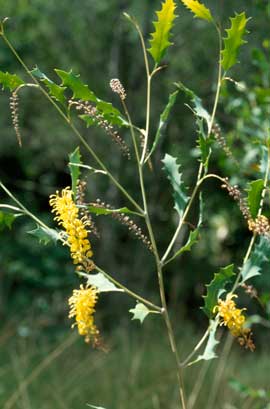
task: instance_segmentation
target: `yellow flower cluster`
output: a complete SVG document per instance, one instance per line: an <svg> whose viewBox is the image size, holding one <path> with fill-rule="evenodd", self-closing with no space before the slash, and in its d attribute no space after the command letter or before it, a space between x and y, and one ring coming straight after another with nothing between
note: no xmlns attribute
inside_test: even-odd
<svg viewBox="0 0 270 409"><path fill-rule="evenodd" d="M50 200L49 202L52 207L52 212L56 214L55 220L66 230L67 236L67 242L70 247L70 251L74 264L78 264L83 263L86 258L91 258L93 254L91 250L91 245L87 237L88 233L85 227L90 225L89 220L80 219L79 214L79 210L73 200L73 193L68 186L60 194L57 190L56 194L50 196Z"/></svg>
<svg viewBox="0 0 270 409"><path fill-rule="evenodd" d="M87 343L91 341L96 344L98 340L99 332L94 322L94 317L95 307L97 300L97 290L95 287L91 287L85 288L81 285L79 290L73 290L73 295L69 299L70 310L69 314L69 318L75 317L75 322L71 327L77 326L79 334L85 337L85 340Z"/></svg>
<svg viewBox="0 0 270 409"><path fill-rule="evenodd" d="M220 325L227 326L231 333L235 337L240 337L245 332L243 327L246 319L242 312L242 311L246 309L240 309L236 308L236 305L232 298L237 298L237 295L229 293L226 297L225 301L218 299L218 305L214 308L214 312L218 312L220 319Z"/></svg>

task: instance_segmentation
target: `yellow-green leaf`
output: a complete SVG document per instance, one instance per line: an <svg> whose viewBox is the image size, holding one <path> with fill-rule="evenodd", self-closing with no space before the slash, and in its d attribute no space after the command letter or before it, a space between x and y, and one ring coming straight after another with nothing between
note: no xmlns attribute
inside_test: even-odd
<svg viewBox="0 0 270 409"><path fill-rule="evenodd" d="M213 22L214 20L212 15L209 9L203 4L196 0L181 0L184 5L194 14L194 17L200 18L206 20L210 22Z"/></svg>
<svg viewBox="0 0 270 409"><path fill-rule="evenodd" d="M221 52L222 59L221 62L223 69L226 71L238 62L237 61L238 51L240 46L247 42L242 37L247 33L246 26L249 19L246 18L245 12L239 14L235 14L235 17L230 18L231 23L231 27L226 30L228 36L222 40L224 40L224 48Z"/></svg>
<svg viewBox="0 0 270 409"><path fill-rule="evenodd" d="M171 31L175 18L177 17L175 13L176 3L172 0L166 0L162 5L162 9L156 13L158 18L158 20L153 23L155 28L155 32L151 33L152 39L151 37L150 44L151 46L148 50L151 55L156 63L158 64L163 57L167 48L174 43L170 41Z"/></svg>

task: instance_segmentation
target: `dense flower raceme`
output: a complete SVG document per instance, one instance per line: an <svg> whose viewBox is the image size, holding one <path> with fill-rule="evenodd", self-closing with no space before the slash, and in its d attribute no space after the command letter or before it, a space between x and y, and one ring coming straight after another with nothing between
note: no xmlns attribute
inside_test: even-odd
<svg viewBox="0 0 270 409"><path fill-rule="evenodd" d="M86 227L90 225L90 221L79 216L79 211L73 199L73 193L68 186L59 193L57 190L56 194L50 196L50 200L49 202L52 207L52 212L56 214L55 220L65 229L67 236L67 243L70 247L70 251L74 264L87 264L87 269L88 271L94 268L94 264L87 263L86 260L91 258L93 254L91 249L91 245L87 237L88 233Z"/></svg>
<svg viewBox="0 0 270 409"><path fill-rule="evenodd" d="M221 326L226 326L234 337L238 338L239 344L244 345L251 350L254 350L255 348L254 344L251 338L251 333L250 329L244 327L246 320L245 316L243 314L244 309L238 309L233 298L237 298L237 294L228 293L225 300L218 299L218 305L216 305L214 309L214 313L218 313L219 318Z"/></svg>
<svg viewBox="0 0 270 409"><path fill-rule="evenodd" d="M97 296L98 290L94 287L88 287L84 288L82 284L79 289L73 290L73 295L69 299L70 310L69 314L69 318L75 318L75 322L71 327L77 326L79 334L85 337L85 342L93 342L94 345L98 344L99 336L99 332L94 322L94 317L95 307L97 300Z"/></svg>

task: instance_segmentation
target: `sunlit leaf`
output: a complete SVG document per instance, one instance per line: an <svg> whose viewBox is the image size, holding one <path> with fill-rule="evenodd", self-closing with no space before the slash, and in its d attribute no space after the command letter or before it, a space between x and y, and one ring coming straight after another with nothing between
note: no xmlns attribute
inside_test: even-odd
<svg viewBox="0 0 270 409"><path fill-rule="evenodd" d="M135 308L129 310L133 315L132 320L138 319L142 324L147 315L151 312L145 305L141 303L137 303L135 307Z"/></svg>
<svg viewBox="0 0 270 409"><path fill-rule="evenodd" d="M14 214L13 213L0 211L0 232L7 228L10 229L11 229L13 223L16 218L16 215Z"/></svg>
<svg viewBox="0 0 270 409"><path fill-rule="evenodd" d="M82 164L81 160L81 156L79 147L77 147L69 156L69 162L70 162L68 166L69 166L71 176L72 184L72 190L75 198L76 196L77 188L77 184L81 173L80 168L80 167L73 164L77 164L77 165Z"/></svg>
<svg viewBox="0 0 270 409"><path fill-rule="evenodd" d="M210 330L207 343L204 351L203 354L198 356L196 360L189 364L193 364L197 362L203 360L207 360L205 361L211 360L218 357L215 351L215 350L219 342L216 338L216 333L218 326L219 322L216 318L216 320L210 320Z"/></svg>
<svg viewBox="0 0 270 409"><path fill-rule="evenodd" d="M13 91L21 85L26 83L16 74L11 74L7 72L5 73L1 71L0 72L0 84L1 84L3 89L9 88L8 89L11 91Z"/></svg>
<svg viewBox="0 0 270 409"><path fill-rule="evenodd" d="M45 228L41 226L37 226L37 228L31 231L29 231L27 232L37 238L39 242L46 245L51 242L56 243L60 238L59 234L56 230L48 228Z"/></svg>
<svg viewBox="0 0 270 409"><path fill-rule="evenodd" d="M87 406L92 408L95 409L106 409L104 407L96 406L91 404L87 404Z"/></svg>
<svg viewBox="0 0 270 409"><path fill-rule="evenodd" d="M170 40L171 32L175 18L177 17L175 13L176 3L172 0L165 0L162 4L162 9L156 12L158 20L154 22L155 31L151 35L152 37L150 41L150 47L148 50L152 56L156 64L159 64L164 55L166 50L169 46L173 44Z"/></svg>
<svg viewBox="0 0 270 409"><path fill-rule="evenodd" d="M57 84L56 84L50 79L36 66L31 72L34 76L45 84L49 91L49 93L55 100L59 102L64 106L66 107L66 98L64 94L65 93L66 87L61 86Z"/></svg>
<svg viewBox="0 0 270 409"><path fill-rule="evenodd" d="M255 219L258 213L260 206L261 199L263 188L264 190L264 181L261 179L259 179L248 183L248 190L247 188L248 194L248 204L251 215L253 219Z"/></svg>
<svg viewBox="0 0 270 409"><path fill-rule="evenodd" d="M199 231L197 228L189 233L189 237L185 245L178 250L175 254L175 258L176 257L185 252L191 251L192 246L198 242Z"/></svg>
<svg viewBox="0 0 270 409"><path fill-rule="evenodd" d="M232 281L232 277L235 275L234 270L234 265L232 264L220 269L218 273L215 273L213 280L207 286L207 292L205 297L204 295L204 305L203 310L208 317L211 318L215 315L213 312L214 307L217 305L218 299L221 294L225 289L226 285L227 285Z"/></svg>
<svg viewBox="0 0 270 409"><path fill-rule="evenodd" d="M186 188L182 179L182 175L179 171L180 165L177 164L177 159L168 154L167 153L162 161L164 164L164 168L167 174L167 176L173 188L173 194L175 205L174 207L181 217L182 216L189 198L186 193Z"/></svg>
<svg viewBox="0 0 270 409"><path fill-rule="evenodd" d="M99 291L100 292L115 292L115 291L119 292L123 292L123 290L122 289L117 287L106 277L102 273L99 273L95 274L91 274L87 275L87 284L95 286Z"/></svg>
<svg viewBox="0 0 270 409"><path fill-rule="evenodd" d="M241 272L242 279L242 283L255 276L260 275L263 268L264 264L270 262L270 241L268 237L264 236L260 236L258 243L255 246L252 252L250 257L244 265Z"/></svg>
<svg viewBox="0 0 270 409"><path fill-rule="evenodd" d="M213 22L214 20L210 11L205 5L196 0L181 0L184 5L194 14L194 18L195 17L206 20L210 22Z"/></svg>
<svg viewBox="0 0 270 409"><path fill-rule="evenodd" d="M146 161L149 159L156 148L162 135L162 134L165 130L167 123L168 118L171 110L174 105L179 91L175 91L175 92L169 95L169 100L165 108L160 117L160 118L157 131L155 137L154 142L150 151L146 159Z"/></svg>
<svg viewBox="0 0 270 409"><path fill-rule="evenodd" d="M246 18L245 12L239 14L235 13L235 17L230 18L231 24L230 28L226 30L228 36L222 40L224 40L224 47L221 53L222 58L221 63L224 70L226 71L230 68L237 63L238 52L240 46L246 43L246 42L243 38L247 32L246 25L249 19Z"/></svg>

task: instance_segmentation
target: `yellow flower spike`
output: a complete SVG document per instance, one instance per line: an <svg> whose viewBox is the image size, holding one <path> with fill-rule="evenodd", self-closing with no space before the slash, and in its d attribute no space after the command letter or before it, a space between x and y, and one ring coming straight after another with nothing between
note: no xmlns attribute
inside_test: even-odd
<svg viewBox="0 0 270 409"><path fill-rule="evenodd" d="M79 290L77 289L73 290L73 295L69 299L70 312L69 313L69 318L75 318L75 322L71 327L78 326L78 332L80 335L85 337L85 343L93 342L94 345L98 344L99 336L99 332L94 322L94 317L95 307L98 297L98 290L94 287L88 287L84 288L82 284Z"/></svg>
<svg viewBox="0 0 270 409"><path fill-rule="evenodd" d="M237 294L228 293L225 300L218 299L218 304L214 307L213 312L217 314L220 320L219 325L222 326L226 326L229 330L233 337L235 337L238 339L239 343L254 352L255 346L251 337L252 334L249 328L244 328L244 326L246 319L242 312L247 309L238 309L234 300L232 299L237 298Z"/></svg>
<svg viewBox="0 0 270 409"><path fill-rule="evenodd" d="M58 223L58 224L64 228L67 234L67 243L70 247L70 251L74 264L81 264L85 262L87 258L91 258L93 254L91 249L91 245L87 237L88 233L86 227L91 225L89 220L84 217L82 218L79 217L79 211L73 199L73 193L68 186L59 193L57 190L56 194L50 196L49 202L52 207L52 213L56 213L55 219ZM91 271L94 267L94 263L87 262L87 272Z"/></svg>

